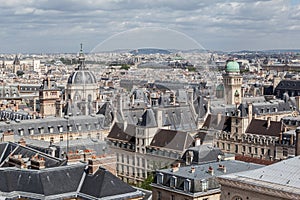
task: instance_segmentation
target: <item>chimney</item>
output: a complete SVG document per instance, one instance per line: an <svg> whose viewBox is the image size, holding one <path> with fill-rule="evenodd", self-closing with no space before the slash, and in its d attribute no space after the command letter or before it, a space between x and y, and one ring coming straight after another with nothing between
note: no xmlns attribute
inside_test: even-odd
<svg viewBox="0 0 300 200"><path fill-rule="evenodd" d="M297 127L296 132L295 130L296 134L296 140L295 145L296 143L295 148L296 146L295 152L295 156L299 156L300 154L300 127Z"/></svg>
<svg viewBox="0 0 300 200"><path fill-rule="evenodd" d="M223 172L224 173L226 173L226 167L224 165L220 164L219 163L218 170L219 170Z"/></svg>
<svg viewBox="0 0 300 200"><path fill-rule="evenodd" d="M35 156L33 157L32 157L30 161L31 161L31 169L35 169L37 170L44 169L45 167L45 160L42 158L37 157L39 156Z"/></svg>
<svg viewBox="0 0 300 200"><path fill-rule="evenodd" d="M195 167L191 167L190 173L194 173L195 171Z"/></svg>
<svg viewBox="0 0 300 200"><path fill-rule="evenodd" d="M172 168L171 171L174 172L178 171L180 167L180 163L175 164Z"/></svg>
<svg viewBox="0 0 300 200"><path fill-rule="evenodd" d="M18 143L18 144L22 146L26 146L26 140L25 142L24 138L21 138Z"/></svg>
<svg viewBox="0 0 300 200"><path fill-rule="evenodd" d="M217 115L217 123L220 124L222 119L222 115L223 114L219 113Z"/></svg>
<svg viewBox="0 0 300 200"><path fill-rule="evenodd" d="M214 174L214 170L210 165L207 172L209 173L209 174L213 176Z"/></svg>
<svg viewBox="0 0 300 200"><path fill-rule="evenodd" d="M94 174L99 168L101 164L101 163L100 159L95 159L97 158L93 157L89 159L88 160L88 170L89 174Z"/></svg>
<svg viewBox="0 0 300 200"><path fill-rule="evenodd" d="M195 146L200 146L201 144L201 139L200 138L196 138L195 141Z"/></svg>
<svg viewBox="0 0 300 200"><path fill-rule="evenodd" d="M271 124L271 117L268 117L267 120L267 128L269 128Z"/></svg>

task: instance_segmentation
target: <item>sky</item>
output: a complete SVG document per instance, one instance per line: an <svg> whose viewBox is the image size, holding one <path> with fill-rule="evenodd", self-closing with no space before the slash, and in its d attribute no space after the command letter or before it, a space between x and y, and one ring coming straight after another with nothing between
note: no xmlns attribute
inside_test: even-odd
<svg viewBox="0 0 300 200"><path fill-rule="evenodd" d="M175 48L190 49L199 48L213 50L233 51L240 50L296 49L300 49L300 0L264 0L260 1L248 0L117 0L0 0L0 53L70 53L79 51L80 43L83 43L85 52L111 50L115 49L151 47L169 49Z"/></svg>

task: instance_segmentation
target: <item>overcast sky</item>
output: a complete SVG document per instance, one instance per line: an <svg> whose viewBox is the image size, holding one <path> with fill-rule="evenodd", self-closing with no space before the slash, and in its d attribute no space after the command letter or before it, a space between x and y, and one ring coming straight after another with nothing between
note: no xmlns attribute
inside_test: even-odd
<svg viewBox="0 0 300 200"><path fill-rule="evenodd" d="M101 51L124 48L150 47L167 48L180 48L184 49L202 47L206 49L232 51L230 50L300 49L300 0L274 0L270 1L238 0L233 1L219 0L83 0L79 1L73 0L0 0L0 20L1 24L0 33L1 42L0 47L0 53L39 53L78 52L81 43L83 43L85 52L89 52L94 49Z"/></svg>

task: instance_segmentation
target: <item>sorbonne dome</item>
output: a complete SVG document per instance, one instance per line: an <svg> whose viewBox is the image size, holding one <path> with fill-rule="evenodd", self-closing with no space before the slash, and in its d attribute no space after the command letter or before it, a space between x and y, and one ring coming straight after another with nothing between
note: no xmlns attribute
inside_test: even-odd
<svg viewBox="0 0 300 200"><path fill-rule="evenodd" d="M77 70L73 72L68 79L68 84L95 84L97 83L96 79L94 75L91 71L85 70Z"/></svg>
<svg viewBox="0 0 300 200"><path fill-rule="evenodd" d="M91 114L96 113L98 107L96 102L98 97L99 90L96 78L94 74L86 68L85 63L85 59L81 44L81 49L79 55L79 64L68 78L66 89L66 99L67 105L65 109L65 114L72 113L78 115L87 115Z"/></svg>

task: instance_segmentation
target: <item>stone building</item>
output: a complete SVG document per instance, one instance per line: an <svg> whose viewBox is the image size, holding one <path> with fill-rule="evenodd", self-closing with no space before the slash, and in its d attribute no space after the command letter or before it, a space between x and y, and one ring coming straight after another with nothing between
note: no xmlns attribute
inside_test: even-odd
<svg viewBox="0 0 300 200"><path fill-rule="evenodd" d="M221 176L225 174L230 174L235 172L239 172L246 171L252 169L257 169L263 166L255 164L250 164L245 162L233 160L225 160L223 161L211 162L203 164L198 165L194 165L186 167L174 167L170 169L157 170L155 176L153 183L151 185L153 189L152 190L153 200L175 199L196 200L219 200L221 191L220 186L218 182L217 177Z"/></svg>
<svg viewBox="0 0 300 200"><path fill-rule="evenodd" d="M88 115L97 113L98 109L98 105L99 89L95 75L90 71L88 69L85 64L85 59L81 44L81 49L79 55L79 64L78 66L68 79L68 80L65 92L66 100L66 104L64 110L64 114L68 116L71 112L74 115Z"/></svg>
<svg viewBox="0 0 300 200"><path fill-rule="evenodd" d="M288 159L268 166L253 170L236 173L220 176L217 179L221 187L221 200L242 200L246 199L257 200L262 200L260 199L269 200L278 199L282 200L293 199L300 199L300 186L299 182L300 176L299 172L300 158L298 155L297 157Z"/></svg>

